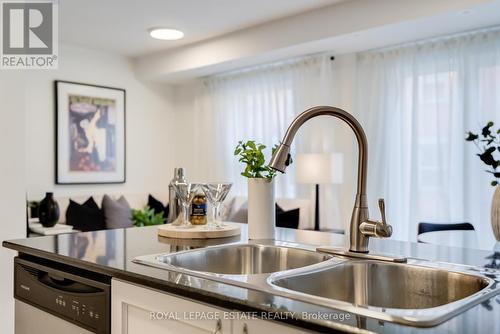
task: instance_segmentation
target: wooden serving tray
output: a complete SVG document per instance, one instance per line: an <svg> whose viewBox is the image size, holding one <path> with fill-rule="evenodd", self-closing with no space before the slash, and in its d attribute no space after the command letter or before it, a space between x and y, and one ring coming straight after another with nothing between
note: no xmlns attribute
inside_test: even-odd
<svg viewBox="0 0 500 334"><path fill-rule="evenodd" d="M239 235L241 232L239 224L225 222L223 226L219 229L207 229L207 225L191 225L187 227L169 224L162 225L158 227L158 234L164 237L184 239L202 239L219 238L228 237L232 236Z"/></svg>

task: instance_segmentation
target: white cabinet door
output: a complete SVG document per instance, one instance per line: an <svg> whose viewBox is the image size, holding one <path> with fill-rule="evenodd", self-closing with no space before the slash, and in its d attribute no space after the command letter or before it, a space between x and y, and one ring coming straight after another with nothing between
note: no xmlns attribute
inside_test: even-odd
<svg viewBox="0 0 500 334"><path fill-rule="evenodd" d="M270 320L261 320L253 319L251 320L233 320L233 334L262 334L266 333L279 334L310 334L314 332L309 331L282 323L275 322Z"/></svg>
<svg viewBox="0 0 500 334"><path fill-rule="evenodd" d="M213 307L187 299L144 287L113 279L112 284L111 334L215 334L231 334L231 321L222 319L224 310Z"/></svg>

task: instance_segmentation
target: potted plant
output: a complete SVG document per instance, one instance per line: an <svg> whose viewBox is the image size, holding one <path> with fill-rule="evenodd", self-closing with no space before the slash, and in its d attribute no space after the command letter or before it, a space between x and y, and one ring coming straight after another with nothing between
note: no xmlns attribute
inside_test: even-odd
<svg viewBox="0 0 500 334"><path fill-rule="evenodd" d="M492 176L491 186L496 187L493 197L491 211L491 221L492 227L496 240L500 242L500 189L499 185L500 173L500 160L496 159L500 156L500 128L495 131L493 130L494 123L490 121L482 129L480 134L470 132L469 131L465 141L473 142L477 147L479 151L477 155L484 164L489 168L485 171Z"/></svg>
<svg viewBox="0 0 500 334"><path fill-rule="evenodd" d="M142 210L131 209L132 218L132 222L134 226L138 227L156 225L164 224L166 220L163 215L165 214L162 212L155 214L155 210L147 206Z"/></svg>
<svg viewBox="0 0 500 334"><path fill-rule="evenodd" d="M247 142L239 141L233 154L238 157L239 162L243 163L245 167L241 174L248 179L248 231L250 239L274 239L275 215L275 201L274 178L276 175L276 171L270 168L266 163L266 159L264 153L266 146L249 139ZM274 154L275 147L272 151Z"/></svg>

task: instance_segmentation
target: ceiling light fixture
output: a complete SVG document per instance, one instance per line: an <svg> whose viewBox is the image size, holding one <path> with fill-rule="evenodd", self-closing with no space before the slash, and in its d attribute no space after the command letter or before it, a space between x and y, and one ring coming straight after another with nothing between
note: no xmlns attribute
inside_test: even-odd
<svg viewBox="0 0 500 334"><path fill-rule="evenodd" d="M148 30L151 37L155 39L166 40L176 40L180 39L184 37L184 33L181 31L175 29L165 28L153 28Z"/></svg>

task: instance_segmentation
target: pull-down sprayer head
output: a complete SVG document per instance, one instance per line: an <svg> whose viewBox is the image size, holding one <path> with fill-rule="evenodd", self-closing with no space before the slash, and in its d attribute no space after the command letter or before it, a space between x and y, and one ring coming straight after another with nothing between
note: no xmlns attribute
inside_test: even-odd
<svg viewBox="0 0 500 334"><path fill-rule="evenodd" d="M282 173L284 173L286 168L289 166L291 157L290 152L290 148L288 145L281 143L277 149L274 153L270 162L269 167Z"/></svg>

